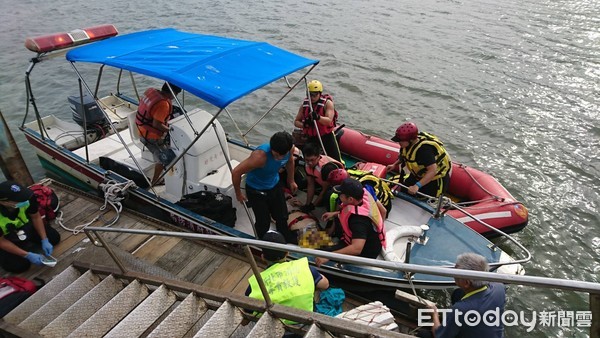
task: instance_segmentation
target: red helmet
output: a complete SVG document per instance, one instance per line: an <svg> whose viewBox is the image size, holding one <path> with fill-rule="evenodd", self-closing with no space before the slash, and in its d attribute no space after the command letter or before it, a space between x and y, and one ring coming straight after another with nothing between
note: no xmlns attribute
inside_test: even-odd
<svg viewBox="0 0 600 338"><path fill-rule="evenodd" d="M392 139L392 141L398 142L399 141L408 141L417 138L418 132L418 130L417 125L411 122L406 122L399 126L396 131L395 135Z"/></svg>
<svg viewBox="0 0 600 338"><path fill-rule="evenodd" d="M344 169L335 169L330 172L328 176L327 180L330 184L337 185L341 184L345 179L349 177L348 172Z"/></svg>

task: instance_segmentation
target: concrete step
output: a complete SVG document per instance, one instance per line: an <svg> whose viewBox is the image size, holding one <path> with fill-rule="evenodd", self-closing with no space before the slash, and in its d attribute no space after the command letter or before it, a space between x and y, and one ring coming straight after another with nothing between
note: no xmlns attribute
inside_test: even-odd
<svg viewBox="0 0 600 338"><path fill-rule="evenodd" d="M74 304L39 332L45 337L54 337L59 338L67 336L83 323L107 303L125 287L124 283L110 275L104 279L89 292L82 297Z"/></svg>
<svg viewBox="0 0 600 338"><path fill-rule="evenodd" d="M24 320L19 325L20 327L34 332L38 332L65 311L77 301L96 286L100 281L99 276L95 275L91 271L87 271L76 280Z"/></svg>
<svg viewBox="0 0 600 338"><path fill-rule="evenodd" d="M17 325L19 324L33 313L39 309L46 303L62 291L69 285L80 277L81 273L73 267L68 267L39 290L4 317L4 320L9 323Z"/></svg>
<svg viewBox="0 0 600 338"><path fill-rule="evenodd" d="M228 337L234 332L241 323L243 318L241 311L234 306L229 301L225 301L194 336L194 338L211 337L211 338Z"/></svg>
<svg viewBox="0 0 600 338"><path fill-rule="evenodd" d="M197 297L194 293L190 293L147 337L154 337L158 338L163 337L184 337L207 311L207 304L202 299Z"/></svg>
<svg viewBox="0 0 600 338"><path fill-rule="evenodd" d="M103 337L110 338L139 337L159 319L176 301L176 296L173 292L169 290L163 285L157 289L120 322L110 331Z"/></svg>
<svg viewBox="0 0 600 338"><path fill-rule="evenodd" d="M147 297L149 293L148 287L136 280L134 280L105 305L68 336L72 338L87 337L102 337L116 325L131 311Z"/></svg>

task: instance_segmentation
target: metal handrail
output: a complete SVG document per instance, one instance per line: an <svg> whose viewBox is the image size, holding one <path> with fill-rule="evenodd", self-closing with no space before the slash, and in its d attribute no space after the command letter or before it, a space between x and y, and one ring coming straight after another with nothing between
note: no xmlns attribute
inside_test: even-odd
<svg viewBox="0 0 600 338"><path fill-rule="evenodd" d="M600 283L545 277L521 275L513 275L490 272L467 270L445 267L436 267L378 260L328 252L320 250L302 248L291 245L279 244L258 240L216 235L210 235L194 233L153 230L130 229L95 227L86 227L85 232L108 232L153 235L201 240L205 241L253 246L297 253L310 256L323 257L332 260L405 272L461 278L476 280L483 280L508 284L514 284L583 292L595 294L600 294Z"/></svg>

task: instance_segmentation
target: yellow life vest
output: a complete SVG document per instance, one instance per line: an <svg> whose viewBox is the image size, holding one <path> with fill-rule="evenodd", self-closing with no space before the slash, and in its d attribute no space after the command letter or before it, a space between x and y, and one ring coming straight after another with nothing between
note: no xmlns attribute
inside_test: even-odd
<svg viewBox="0 0 600 338"><path fill-rule="evenodd" d="M16 219L11 219L0 213L0 228L2 232L3 236L5 236L11 232L22 227L26 224L30 222L25 211L28 207L23 207L19 208L19 212Z"/></svg>
<svg viewBox="0 0 600 338"><path fill-rule="evenodd" d="M300 259L281 263L277 263L260 273L268 293L271 299L274 303L308 311L313 311L313 305L315 286L313 277L308 264L308 259L305 257ZM264 300L264 298L255 276L251 276L248 280L251 287L250 297L255 299ZM294 324L295 322L287 320L282 320L286 323Z"/></svg>
<svg viewBox="0 0 600 338"><path fill-rule="evenodd" d="M374 189L376 193L377 198L384 206L388 212L391 210L392 200L394 196L388 184L380 178L374 175L369 172L355 169L348 169L347 171L350 176L360 181L363 185L367 184L371 185Z"/></svg>
<svg viewBox="0 0 600 338"><path fill-rule="evenodd" d="M431 134L423 132L420 132L416 141L407 148L402 148L400 151L400 158L401 160L412 174L419 179L422 178L427 170L426 166L418 164L416 160L418 150L424 145L430 145L434 147L437 153L435 158L435 162L437 166L437 170L436 174L431 180L435 180L446 176L451 167L451 160L444 147L442 142L435 136Z"/></svg>

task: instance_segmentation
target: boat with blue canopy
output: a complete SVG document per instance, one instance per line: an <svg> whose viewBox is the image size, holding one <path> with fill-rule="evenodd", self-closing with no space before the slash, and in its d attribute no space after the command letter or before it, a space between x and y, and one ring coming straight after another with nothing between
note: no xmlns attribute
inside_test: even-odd
<svg viewBox="0 0 600 338"><path fill-rule="evenodd" d="M128 195L125 204L148 215L177 225L183 230L248 238L255 238L252 209L237 201L232 184L231 171L250 154L254 147L248 139L259 123L295 90L304 95L307 91L307 76L320 62L263 42L258 42L185 32L173 29L156 29L120 35L113 26L108 25L28 39L25 46L38 54L32 59L26 74L28 105L21 129L47 171L76 187L96 191L117 186L126 188ZM388 245L377 258L433 266L453 266L457 256L464 252L475 252L487 258L493 268L500 273L523 274L522 264L530 258L524 247L526 258L515 260L500 248L453 217L440 213L438 200L423 200L398 192L385 225ZM153 176L154 164L152 154L141 143L135 120L141 88L160 85L165 81L180 87L184 92L174 98L175 114L169 121L170 148L175 156L163 173L164 185L152 185L149 178ZM373 267L328 262L320 267L321 272L377 287L447 288L455 285L451 278L418 274L409 276L402 273ZM69 104L61 110L41 113L42 103L37 101L33 89L33 70L36 65L61 61L50 56L67 50L65 59L72 67L81 85L65 95ZM200 214L181 201L204 192L211 192L231 201L230 218L235 222L228 224ZM263 114L256 112L256 122L243 121L248 130L243 133L232 109L243 101L243 110L263 101L256 99L264 91L270 94L278 92L278 98L272 106L266 106ZM306 225L320 230L320 223ZM296 212L290 204L290 214ZM252 139L265 138L259 134ZM298 192L300 200L305 192ZM271 135L275 130L265 131Z"/></svg>

